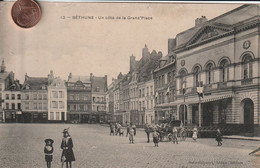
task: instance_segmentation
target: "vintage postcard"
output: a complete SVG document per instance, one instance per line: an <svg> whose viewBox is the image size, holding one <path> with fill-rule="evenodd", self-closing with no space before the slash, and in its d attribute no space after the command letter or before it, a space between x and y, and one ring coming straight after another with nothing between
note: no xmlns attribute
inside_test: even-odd
<svg viewBox="0 0 260 168"><path fill-rule="evenodd" d="M260 23L260 4L224 3L130 2L59 2L24 0L0 2L0 155L0 167L43 168L71 167L82 168L88 167L101 168L178 167L182 168L199 167L260 167L260 161L260 54L259 37Z"/></svg>

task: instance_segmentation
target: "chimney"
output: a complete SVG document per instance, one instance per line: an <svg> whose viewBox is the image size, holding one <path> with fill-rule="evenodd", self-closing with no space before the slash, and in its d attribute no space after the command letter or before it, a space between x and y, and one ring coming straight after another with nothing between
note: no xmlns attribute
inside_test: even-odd
<svg viewBox="0 0 260 168"><path fill-rule="evenodd" d="M168 39L168 54L174 50L175 48L176 50L176 39Z"/></svg>
<svg viewBox="0 0 260 168"><path fill-rule="evenodd" d="M1 69L1 73L5 72L6 68L4 61L4 59L2 60Z"/></svg>
<svg viewBox="0 0 260 168"><path fill-rule="evenodd" d="M195 21L195 27L203 25L204 23L208 21L209 20L205 17L207 16L201 16L201 18L197 18Z"/></svg>
<svg viewBox="0 0 260 168"><path fill-rule="evenodd" d="M68 80L69 81L72 77L72 73L69 73Z"/></svg>
<svg viewBox="0 0 260 168"><path fill-rule="evenodd" d="M136 59L135 61L135 56L133 56L133 53L131 57L130 55L130 72L133 72L135 69Z"/></svg>
<svg viewBox="0 0 260 168"><path fill-rule="evenodd" d="M29 77L26 72L25 77L25 81L29 79Z"/></svg>

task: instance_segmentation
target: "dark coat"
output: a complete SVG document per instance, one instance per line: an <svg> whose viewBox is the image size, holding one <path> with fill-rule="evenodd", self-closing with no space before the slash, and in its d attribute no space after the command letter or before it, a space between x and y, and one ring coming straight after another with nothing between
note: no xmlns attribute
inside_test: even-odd
<svg viewBox="0 0 260 168"><path fill-rule="evenodd" d="M221 140L222 142L222 134L219 132L217 132L216 135L216 141L220 142Z"/></svg>
<svg viewBox="0 0 260 168"><path fill-rule="evenodd" d="M62 156L65 156L66 160L64 161L67 162L75 161L75 157L73 151L73 142L71 138L69 136L68 143L65 142L65 139L67 138L63 138L61 145L61 149L63 149L61 157L61 162L62 160Z"/></svg>

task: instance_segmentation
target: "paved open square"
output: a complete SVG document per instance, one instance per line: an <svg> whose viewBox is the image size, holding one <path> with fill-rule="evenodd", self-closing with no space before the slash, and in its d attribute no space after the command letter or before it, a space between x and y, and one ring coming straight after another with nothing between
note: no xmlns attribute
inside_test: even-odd
<svg viewBox="0 0 260 168"><path fill-rule="evenodd" d="M150 167L162 168L171 167L223 167L233 167L237 168L242 167L260 167L260 156L249 156L248 153L260 146L258 141L252 141L224 139L223 146L218 147L215 139L199 139L194 143L191 138L187 138L186 141L182 141L178 144L174 144L169 142L163 142L159 143L159 147L154 147L154 143L146 143L146 135L143 130L138 129L135 138L134 144L129 144L128 137L109 136L109 127L99 125L81 124L0 124L0 159L1 167L8 168L42 168L46 167L44 156L44 138L52 138L54 141L54 149L52 167L55 168L61 167L60 159L62 150L60 148L62 137L62 132L64 128L68 128L74 144L74 152L76 159L72 166L77 168L92 167L105 168Z"/></svg>

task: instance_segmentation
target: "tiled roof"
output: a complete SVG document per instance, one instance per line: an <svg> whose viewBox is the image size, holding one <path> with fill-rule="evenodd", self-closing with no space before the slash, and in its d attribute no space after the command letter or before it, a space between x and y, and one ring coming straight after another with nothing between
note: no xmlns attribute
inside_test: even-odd
<svg viewBox="0 0 260 168"><path fill-rule="evenodd" d="M74 82L72 83L79 81L81 81L83 83L91 83L90 78L90 76L86 76L72 75L71 78L69 78L68 82Z"/></svg>
<svg viewBox="0 0 260 168"><path fill-rule="evenodd" d="M42 90L42 86L47 86L48 84L48 78L46 77L47 78L43 77L28 77L28 79L24 81L23 88L24 90L27 84L28 86L29 84L30 90Z"/></svg>
<svg viewBox="0 0 260 168"><path fill-rule="evenodd" d="M92 79L92 92L106 92L107 90L107 78L105 77L97 77L93 76Z"/></svg>

